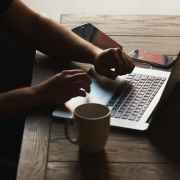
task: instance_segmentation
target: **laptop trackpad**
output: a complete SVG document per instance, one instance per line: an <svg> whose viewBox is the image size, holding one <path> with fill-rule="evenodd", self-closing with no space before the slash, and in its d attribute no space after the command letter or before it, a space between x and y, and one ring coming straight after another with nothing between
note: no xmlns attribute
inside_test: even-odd
<svg viewBox="0 0 180 180"><path fill-rule="evenodd" d="M111 80L105 77L97 75L94 68L92 67L90 71L88 73L90 76L92 80L91 88L91 92L85 97L79 97L73 98L67 102L63 105L58 106L58 108L54 111L52 115L58 117L67 118L71 116L72 116L73 113L75 108L80 105L82 104L91 102L92 103L106 104L106 103L115 91L123 79L124 78L119 76L115 79L117 80Z"/></svg>

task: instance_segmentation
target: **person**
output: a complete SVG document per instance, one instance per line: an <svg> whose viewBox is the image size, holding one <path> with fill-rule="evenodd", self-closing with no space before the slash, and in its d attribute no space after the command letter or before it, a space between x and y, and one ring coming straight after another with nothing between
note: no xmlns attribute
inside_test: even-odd
<svg viewBox="0 0 180 180"><path fill-rule="evenodd" d="M119 75L123 75L132 72L134 65L133 61L119 48L114 48L103 50L84 40L61 24L53 20L34 11L27 6L20 0L1 0L0 5L0 26L24 42L43 53L55 58L71 60L94 65L96 71L99 75L114 79ZM4 173L5 179L11 178L13 179L16 175L17 166L23 131L23 125L25 117L22 113L33 107L40 105L56 105L64 103L73 98L79 96L85 97L90 91L91 78L83 71L81 70L65 70L40 84L32 87L28 87L17 89L11 91L0 93L0 127L0 131L4 133L4 126L8 132L9 124L11 131L15 126L22 129L18 136L18 143L7 144L12 139L12 135L7 136L10 133L1 134L0 145L1 143L0 152L0 173ZM6 155L11 154L15 147L18 147L15 157L6 157ZM15 136L19 131L15 130L13 136ZM110 70L115 67L115 71ZM17 123L17 119L21 119ZM11 171L12 173L6 173Z"/></svg>

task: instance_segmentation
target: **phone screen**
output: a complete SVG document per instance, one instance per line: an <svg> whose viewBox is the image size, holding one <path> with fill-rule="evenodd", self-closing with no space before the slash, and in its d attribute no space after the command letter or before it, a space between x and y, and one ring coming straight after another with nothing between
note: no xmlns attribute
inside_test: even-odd
<svg viewBox="0 0 180 180"><path fill-rule="evenodd" d="M102 49L115 48L120 47L122 50L122 46L120 45L104 33L91 24L89 23L73 28L72 31L74 32L91 43L96 46Z"/></svg>
<svg viewBox="0 0 180 180"><path fill-rule="evenodd" d="M176 58L166 56L164 55L153 53L145 51L139 50L134 50L134 51L129 54L128 53L129 57L139 60L143 60L149 62L153 64L153 63L158 64L165 66L169 66L175 59Z"/></svg>

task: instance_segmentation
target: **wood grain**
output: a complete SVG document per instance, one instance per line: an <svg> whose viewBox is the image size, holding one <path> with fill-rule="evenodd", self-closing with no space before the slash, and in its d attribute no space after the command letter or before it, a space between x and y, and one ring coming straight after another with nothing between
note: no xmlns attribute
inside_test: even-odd
<svg viewBox="0 0 180 180"><path fill-rule="evenodd" d="M48 161L47 174L46 179L124 179L153 179L157 180L166 179L179 179L180 175L179 171L180 157L179 153L180 149L179 140L180 118L179 112L180 104L180 97L179 93L180 89L180 83L174 91L161 112L147 132L142 133L134 131L127 131L120 129L111 128L109 138L104 151L98 154L92 155L81 152L77 146L67 141L64 134L64 119L53 119L51 129ZM112 38L124 46L124 51L127 53L136 48L172 56L178 55L179 47L179 32L175 30L179 29L179 16L126 16L114 15L110 16L92 15L62 15L62 23L66 25L69 28L88 22L93 23ZM73 125L70 125L70 136L73 137Z"/></svg>
<svg viewBox="0 0 180 180"><path fill-rule="evenodd" d="M50 162L48 163L47 174L47 180L52 180L50 179L57 180L61 179L64 180L74 179L83 180L117 180L144 180L142 179L151 180L175 180L180 179L180 174L179 167L180 169L180 164L157 164L135 163L86 163L66 162ZM106 154L103 155L106 156Z"/></svg>
<svg viewBox="0 0 180 180"><path fill-rule="evenodd" d="M83 14L62 14L62 24L63 24L70 29L76 26L86 23L91 23L108 35L133 36L157 36L164 37L162 36L178 37L180 36L179 31L180 33L180 16L161 15L155 16L157 15L105 15Z"/></svg>
<svg viewBox="0 0 180 180"><path fill-rule="evenodd" d="M180 85L178 85L163 109L150 129L146 133L141 133L134 131L127 131L120 129L111 128L108 141L104 151L98 154L91 155L81 152L78 147L68 142L64 134L64 119L52 119L51 114L53 107L49 108L40 107L30 110L26 121L17 179L95 179L138 179L153 179L157 180L166 179L179 179L180 175L179 171L180 159L179 153L180 149L179 139L180 119L179 111L180 105ZM101 15L61 15L61 23L70 28L87 22L91 22L118 42L123 45L126 54L136 48L155 52L173 56L177 55L179 44L180 16L139 16ZM64 69L81 68L87 71L91 66L86 64L64 61L53 60L49 57L37 51L36 58L37 58L33 74L33 80L32 85L38 84L48 78ZM73 137L73 125L70 125L70 133ZM55 19L60 16L54 14Z"/></svg>
<svg viewBox="0 0 180 180"><path fill-rule="evenodd" d="M135 49L137 49L152 52L162 54L169 56L177 56L180 50L180 37L150 37L126 36L110 36L110 37L123 46L123 50L128 54L134 50Z"/></svg>

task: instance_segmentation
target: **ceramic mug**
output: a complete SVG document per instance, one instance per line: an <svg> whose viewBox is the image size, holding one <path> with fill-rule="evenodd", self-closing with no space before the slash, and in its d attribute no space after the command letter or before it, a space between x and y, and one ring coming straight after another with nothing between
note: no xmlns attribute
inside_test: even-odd
<svg viewBox="0 0 180 180"><path fill-rule="evenodd" d="M106 144L108 138L110 126L110 112L109 108L103 105L94 103L86 103L88 104L83 104L75 108L74 113L74 118L70 118L66 120L65 125L65 134L67 139L72 143L78 145L80 149L84 152L88 153L92 153L92 154L101 152L104 148ZM76 140L74 141L69 137L68 130L68 126L71 121L74 121L74 126L75 130Z"/></svg>

